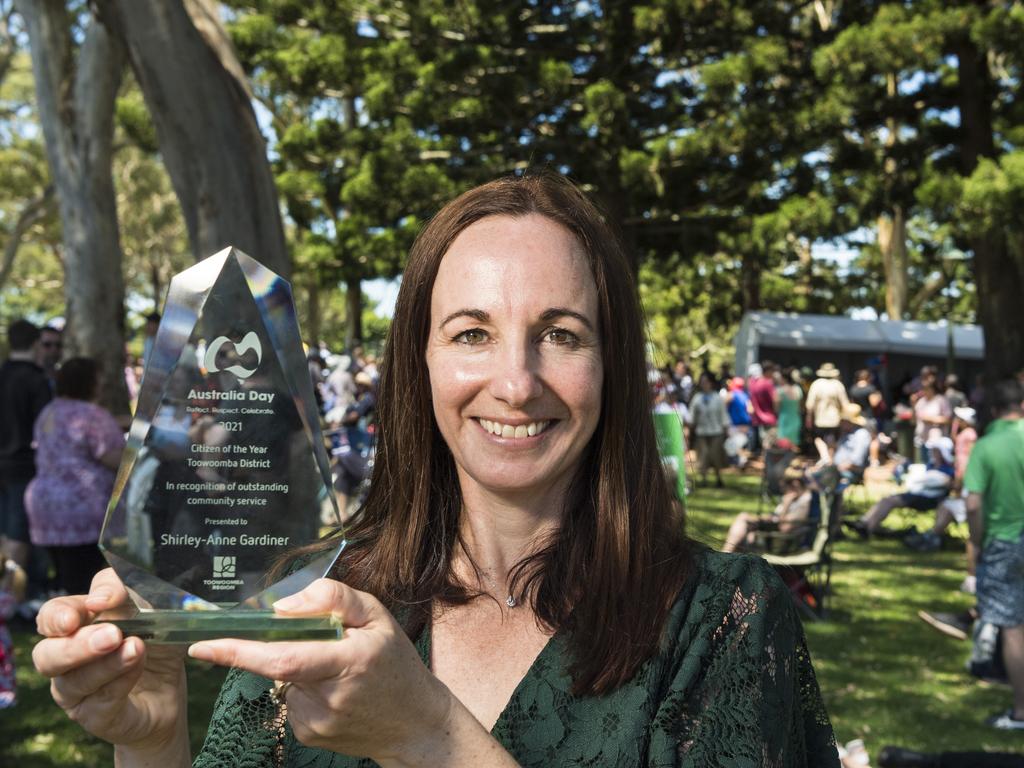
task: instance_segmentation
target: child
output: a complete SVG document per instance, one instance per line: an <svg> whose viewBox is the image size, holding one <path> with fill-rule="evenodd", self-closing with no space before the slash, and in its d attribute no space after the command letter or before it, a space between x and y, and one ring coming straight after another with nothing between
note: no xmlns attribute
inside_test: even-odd
<svg viewBox="0 0 1024 768"><path fill-rule="evenodd" d="M23 570L13 561L0 554L0 709L12 707L16 702L14 655L13 642L5 622L14 612L24 595L26 576Z"/></svg>

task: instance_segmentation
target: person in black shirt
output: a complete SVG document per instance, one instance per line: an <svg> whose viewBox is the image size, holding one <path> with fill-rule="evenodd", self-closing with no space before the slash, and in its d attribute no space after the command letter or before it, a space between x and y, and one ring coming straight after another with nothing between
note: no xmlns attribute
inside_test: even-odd
<svg viewBox="0 0 1024 768"><path fill-rule="evenodd" d="M10 352L8 358L0 368L0 551L24 569L28 566L30 542L24 499L26 487L35 474L34 450L32 446L34 421L52 396L45 371L36 363L40 330L29 321L22 319L12 322L7 331Z"/></svg>

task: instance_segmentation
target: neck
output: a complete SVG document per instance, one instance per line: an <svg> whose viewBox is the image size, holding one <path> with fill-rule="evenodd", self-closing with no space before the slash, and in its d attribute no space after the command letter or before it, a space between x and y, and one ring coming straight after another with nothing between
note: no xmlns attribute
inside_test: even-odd
<svg viewBox="0 0 1024 768"><path fill-rule="evenodd" d="M467 555L503 588L508 571L525 557L538 550L545 542L549 534L558 529L562 521L564 500L568 484L566 480L541 493L521 494L499 494L480 487L474 483L462 482L463 506L460 524L460 533ZM467 577L473 570L466 561L456 566Z"/></svg>

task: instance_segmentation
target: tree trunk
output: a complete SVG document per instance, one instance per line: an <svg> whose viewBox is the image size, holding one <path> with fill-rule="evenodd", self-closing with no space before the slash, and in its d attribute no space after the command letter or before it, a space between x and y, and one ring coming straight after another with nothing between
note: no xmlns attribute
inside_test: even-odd
<svg viewBox="0 0 1024 768"><path fill-rule="evenodd" d="M96 6L126 43L131 66L140 85L158 135L160 151L182 208L195 258L201 259L229 245L236 246L282 276L290 276L291 267L286 248L275 184L267 161L265 140L260 132L242 70L212 6L203 0L96 0Z"/></svg>
<svg viewBox="0 0 1024 768"><path fill-rule="evenodd" d="M121 268L122 257L111 168L114 104L124 65L124 49L99 20L91 19L76 60L72 52L71 21L64 0L18 0L17 6L27 25L37 100L49 164L57 193L65 254L66 340L72 354L92 356L101 363L100 403L115 413L128 413L128 395L124 379L124 286Z"/></svg>
<svg viewBox="0 0 1024 768"><path fill-rule="evenodd" d="M971 240L978 295L978 313L985 336L985 374L990 382L1016 374L1024 365L1024 327L1021 323L1021 297L1024 293L1024 254L1018 256L1009 248L1005 232L995 229ZM964 35L956 49L958 64L958 104L962 129L961 162L964 176L970 175L982 157L994 158L996 154L992 117L993 85L985 52L980 50L968 36Z"/></svg>
<svg viewBox="0 0 1024 768"><path fill-rule="evenodd" d="M322 316L320 300L320 287L315 279L309 281L306 286L307 294L307 319L304 336L312 348L318 347L321 337Z"/></svg>
<svg viewBox="0 0 1024 768"><path fill-rule="evenodd" d="M760 257L754 253L745 253L741 258L741 307L744 312L756 310L761 308L761 288L762 266Z"/></svg>
<svg viewBox="0 0 1024 768"><path fill-rule="evenodd" d="M888 317L893 320L902 320L906 311L908 296L908 277L909 261L907 249L907 222L902 206L895 204L891 215L887 213L879 216L877 223L879 248L882 256L884 277L886 282L886 296L885 306Z"/></svg>
<svg viewBox="0 0 1024 768"><path fill-rule="evenodd" d="M355 277L346 281L346 346L350 351L357 345L361 345L363 340L362 317L362 298L360 280Z"/></svg>

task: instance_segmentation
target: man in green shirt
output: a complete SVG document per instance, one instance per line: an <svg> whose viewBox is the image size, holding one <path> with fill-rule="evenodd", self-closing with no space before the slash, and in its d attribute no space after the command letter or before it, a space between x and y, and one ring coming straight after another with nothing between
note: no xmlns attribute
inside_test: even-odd
<svg viewBox="0 0 1024 768"><path fill-rule="evenodd" d="M989 718L988 723L1002 730L1024 730L1024 389L1018 381L1009 380L992 387L990 401L995 419L972 451L964 479L964 489L968 491L967 512L971 544L981 553L977 570L977 601L980 620L1000 627L1003 640L1003 657L1013 692L1013 709Z"/></svg>

